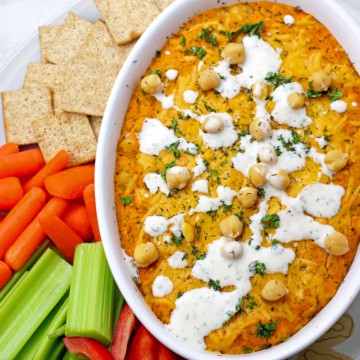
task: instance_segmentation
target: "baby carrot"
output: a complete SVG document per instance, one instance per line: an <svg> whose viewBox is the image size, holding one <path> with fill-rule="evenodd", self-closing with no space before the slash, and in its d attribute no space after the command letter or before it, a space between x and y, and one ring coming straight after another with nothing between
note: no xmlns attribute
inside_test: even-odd
<svg viewBox="0 0 360 360"><path fill-rule="evenodd" d="M37 215L44 206L46 201L46 195L44 191L35 187L30 190L10 211L5 218L0 224L0 259L2 259L5 253L12 244Z"/></svg>
<svg viewBox="0 0 360 360"><path fill-rule="evenodd" d="M48 236L53 242L68 261L72 264L74 257L76 245L83 243L82 239L63 221L58 217L43 211L38 218L40 224L45 232Z"/></svg>
<svg viewBox="0 0 360 360"><path fill-rule="evenodd" d="M39 148L29 150L3 156L0 156L0 178L15 176L16 177L20 177L34 174L40 170L45 164L42 153Z"/></svg>
<svg viewBox="0 0 360 360"><path fill-rule="evenodd" d="M41 210L39 214L31 223L20 235L7 251L4 258L5 262L15 271L19 271L45 239L46 235L37 218L44 212L57 216L62 216L67 207L67 201L63 199L54 197L50 199L43 209Z"/></svg>
<svg viewBox="0 0 360 360"><path fill-rule="evenodd" d="M80 204L71 204L68 208L65 213L62 217L63 221L73 230L85 241L91 240L93 234L92 231L87 211L84 205Z"/></svg>
<svg viewBox="0 0 360 360"><path fill-rule="evenodd" d="M45 180L45 187L51 195L60 197L71 200L76 199L82 197L85 187L89 184L94 182L94 163L86 165L79 166L64 170L56 174L48 176Z"/></svg>
<svg viewBox="0 0 360 360"><path fill-rule="evenodd" d="M9 177L0 179L0 210L9 210L19 202L23 195L23 190L20 182L18 178L14 177Z"/></svg>
<svg viewBox="0 0 360 360"><path fill-rule="evenodd" d="M98 223L96 210L95 197L95 191L94 184L89 184L85 189L83 194L84 198L85 206L87 211L95 241L101 241L101 238Z"/></svg>
<svg viewBox="0 0 360 360"><path fill-rule="evenodd" d="M17 153L19 152L19 148L17 144L13 143L7 143L1 146L0 147L0 156Z"/></svg>
<svg viewBox="0 0 360 360"><path fill-rule="evenodd" d="M64 150L60 150L44 167L27 182L24 186L24 192L26 192L32 187L36 186L41 188L45 188L44 187L45 178L58 172L65 168L68 162L69 158L68 153Z"/></svg>
<svg viewBox="0 0 360 360"><path fill-rule="evenodd" d="M2 289L7 282L8 282L12 275L12 272L8 265L5 262L1 261L0 262L0 289Z"/></svg>

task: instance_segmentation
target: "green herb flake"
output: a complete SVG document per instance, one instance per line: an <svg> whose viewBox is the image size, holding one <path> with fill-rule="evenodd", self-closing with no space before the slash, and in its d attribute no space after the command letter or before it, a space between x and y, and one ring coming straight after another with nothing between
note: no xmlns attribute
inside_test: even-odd
<svg viewBox="0 0 360 360"><path fill-rule="evenodd" d="M318 92L311 90L307 90L306 93L307 97L310 98L317 98L321 97L324 93L322 92Z"/></svg>
<svg viewBox="0 0 360 360"><path fill-rule="evenodd" d="M193 254L196 258L196 260L201 260L205 259L206 255L207 255L206 252L200 253L200 251L196 246L192 246L191 250L191 254Z"/></svg>
<svg viewBox="0 0 360 360"><path fill-rule="evenodd" d="M209 288L213 288L216 291L221 291L221 287L220 282L219 280L214 280L210 279L208 282L208 286Z"/></svg>
<svg viewBox="0 0 360 360"><path fill-rule="evenodd" d="M344 95L338 88L334 87L335 88L331 88L328 92L329 98L331 102L335 101L343 97Z"/></svg>
<svg viewBox="0 0 360 360"><path fill-rule="evenodd" d="M216 112L216 109L215 109L209 105L208 106L207 102L203 101L205 107L207 111L212 112Z"/></svg>
<svg viewBox="0 0 360 360"><path fill-rule="evenodd" d="M250 301L248 304L249 309L251 309L252 310L255 306L259 305L254 301Z"/></svg>
<svg viewBox="0 0 360 360"><path fill-rule="evenodd" d="M293 79L293 77L286 77L278 74L274 72L268 72L266 75L265 80L269 82L275 86L275 88L279 86L284 84L291 83Z"/></svg>
<svg viewBox="0 0 360 360"><path fill-rule="evenodd" d="M181 245L182 243L182 236L176 237L178 236L173 235L175 236L172 236L170 240L171 240L171 242L175 244L177 247Z"/></svg>
<svg viewBox="0 0 360 360"><path fill-rule="evenodd" d="M222 208L225 213L232 210L232 204L228 205L224 204L223 203Z"/></svg>
<svg viewBox="0 0 360 360"><path fill-rule="evenodd" d="M280 219L278 215L276 214L268 214L261 219L261 223L263 224L263 228L265 229L274 228L276 229L279 228L280 224Z"/></svg>
<svg viewBox="0 0 360 360"><path fill-rule="evenodd" d="M292 131L291 135L293 140L293 144L298 144L300 141L299 136L296 132Z"/></svg>
<svg viewBox="0 0 360 360"><path fill-rule="evenodd" d="M269 339L274 332L278 324L278 322L277 321L273 322L271 321L270 323L264 324L260 322L258 323L258 327L257 331L255 335L257 337L262 337L266 339Z"/></svg>
<svg viewBox="0 0 360 360"><path fill-rule="evenodd" d="M183 296L183 292L179 291L177 294L177 299L178 299Z"/></svg>
<svg viewBox="0 0 360 360"><path fill-rule="evenodd" d="M186 39L183 35L182 38L180 41L180 45L184 47L186 44Z"/></svg>
<svg viewBox="0 0 360 360"><path fill-rule="evenodd" d="M210 43L212 47L214 47L218 44L216 36L213 34L212 33L214 30L214 28L204 28L197 36L203 39L208 43Z"/></svg>
<svg viewBox="0 0 360 360"><path fill-rule="evenodd" d="M250 353L252 353L252 349L248 348L245 348L244 351L245 354Z"/></svg>
<svg viewBox="0 0 360 360"><path fill-rule="evenodd" d="M121 202L123 205L127 205L130 204L134 197L135 196L130 196L128 197L122 197L120 198Z"/></svg>
<svg viewBox="0 0 360 360"><path fill-rule="evenodd" d="M195 46L191 46L189 49L185 50L185 53L192 53L198 57L200 59L204 59L202 58L206 55L207 51L199 47Z"/></svg>
<svg viewBox="0 0 360 360"><path fill-rule="evenodd" d="M174 161L171 162L166 164L165 165L162 171L161 175L164 181L165 179L166 181L166 172L168 169L173 167L176 166L176 162Z"/></svg>
<svg viewBox="0 0 360 360"><path fill-rule="evenodd" d="M172 125L166 127L168 127L168 128L173 130L175 134L176 133L177 133L183 136L185 136L185 134L180 130L178 126L179 126L178 121L176 119L172 119Z"/></svg>
<svg viewBox="0 0 360 360"><path fill-rule="evenodd" d="M173 151L173 154L175 158L179 158L180 156L180 150L178 149L179 143L180 145L180 140L179 140L174 143L173 143L165 148L167 152L169 152Z"/></svg>
<svg viewBox="0 0 360 360"><path fill-rule="evenodd" d="M243 312L243 300L244 299L240 298L236 306L234 311L228 311L227 314L230 317L224 322L226 323L232 319L236 314L241 312L242 310Z"/></svg>
<svg viewBox="0 0 360 360"><path fill-rule="evenodd" d="M220 31L220 34L227 36L229 42L232 42L234 36L237 36L243 33L249 33L250 37L255 35L259 37L260 38L264 25L264 21L260 21L259 23L251 24L246 24L236 31L232 32L223 30Z"/></svg>
<svg viewBox="0 0 360 360"><path fill-rule="evenodd" d="M200 238L201 231L201 227L197 225L195 225L196 231L196 239L199 240Z"/></svg>
<svg viewBox="0 0 360 360"><path fill-rule="evenodd" d="M153 70L155 71L151 71L150 74L154 74L159 76L160 78L161 74L161 70Z"/></svg>
<svg viewBox="0 0 360 360"><path fill-rule="evenodd" d="M250 270L255 273L261 275L263 278L266 268L266 267L264 263L261 263L257 261L255 261L249 265Z"/></svg>

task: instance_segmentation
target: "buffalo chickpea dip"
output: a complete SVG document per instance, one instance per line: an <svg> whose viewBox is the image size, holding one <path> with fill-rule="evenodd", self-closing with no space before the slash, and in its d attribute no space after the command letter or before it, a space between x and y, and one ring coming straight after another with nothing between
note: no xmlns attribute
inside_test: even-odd
<svg viewBox="0 0 360 360"><path fill-rule="evenodd" d="M360 131L360 78L342 47L325 27L301 9L270 2L255 2L210 10L195 16L156 53L152 63L133 94L118 144L115 184L117 214L124 260L147 304L170 332L193 347L223 354L239 354L257 351L285 341L304 326L332 299L350 267L358 246L360 226Z"/></svg>

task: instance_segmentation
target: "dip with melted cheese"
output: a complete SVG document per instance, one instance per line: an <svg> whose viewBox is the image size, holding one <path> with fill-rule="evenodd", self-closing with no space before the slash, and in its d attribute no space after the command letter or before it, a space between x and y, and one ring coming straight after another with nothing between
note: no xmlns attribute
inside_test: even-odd
<svg viewBox="0 0 360 360"><path fill-rule="evenodd" d="M258 2L210 10L196 16L177 33L157 55L133 95L119 141L115 182L118 220L124 257L131 273L150 308L172 333L195 347L225 354L240 354L259 350L285 341L310 321L333 297L351 265L358 245L360 226L360 131L360 79L342 47L322 24L300 9L269 2Z"/></svg>

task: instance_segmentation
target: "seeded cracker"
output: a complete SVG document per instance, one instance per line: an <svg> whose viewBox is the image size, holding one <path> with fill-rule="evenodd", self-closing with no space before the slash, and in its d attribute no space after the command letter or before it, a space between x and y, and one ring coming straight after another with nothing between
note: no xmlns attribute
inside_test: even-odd
<svg viewBox="0 0 360 360"><path fill-rule="evenodd" d="M121 46L116 45L115 41L109 31L106 25L102 21L98 21L94 24L92 32L88 36L85 42L81 46L76 56L74 57L88 61L99 61L99 62L117 65L121 67L129 53L134 45L133 43L127 45Z"/></svg>
<svg viewBox="0 0 360 360"><path fill-rule="evenodd" d="M174 0L155 0L155 2L160 11L162 11L171 4Z"/></svg>
<svg viewBox="0 0 360 360"><path fill-rule="evenodd" d="M129 43L141 36L141 35L150 24L157 16L159 11L153 0L94 0L95 3L105 20L105 22L118 45Z"/></svg>
<svg viewBox="0 0 360 360"><path fill-rule="evenodd" d="M48 49L54 41L57 35L60 28L60 26L55 25L53 26L40 26L39 29L39 36L41 52L41 59L42 63L48 63L47 57L47 53Z"/></svg>
<svg viewBox="0 0 360 360"><path fill-rule="evenodd" d="M73 13L69 13L63 24L60 28L57 35L52 44L48 48L46 54L47 60L52 63L57 64L65 63L71 58L75 56L80 47L86 39L88 35L92 30L93 24L83 19L77 15Z"/></svg>
<svg viewBox="0 0 360 360"><path fill-rule="evenodd" d="M99 139L100 128L102 123L102 117L92 116L89 117L90 123L94 133L97 140Z"/></svg>
<svg viewBox="0 0 360 360"><path fill-rule="evenodd" d="M2 102L4 123L6 138L6 142L13 142L22 145L32 144L37 142L31 124L33 120L47 116L53 115L52 99L50 90L48 87L40 86L8 92L2 92Z"/></svg>
<svg viewBox="0 0 360 360"><path fill-rule="evenodd" d="M58 114L62 112L60 101L60 91L63 86L63 69L62 65L49 64L35 63L30 63L27 68L25 76L24 85L23 83L24 88L42 85L47 86L51 89L52 93L54 110L55 114Z"/></svg>
<svg viewBox="0 0 360 360"><path fill-rule="evenodd" d="M95 160L96 150L96 139L87 117L83 115L69 114L64 113L36 120L32 122L32 126L41 150L47 163L59 150L63 149L68 152L70 157L68 167L75 166L93 161Z"/></svg>
<svg viewBox="0 0 360 360"><path fill-rule="evenodd" d="M118 72L118 66L91 62L93 63L69 63L64 72L64 86L61 93L61 106L64 111L96 116L103 116L107 101Z"/></svg>

